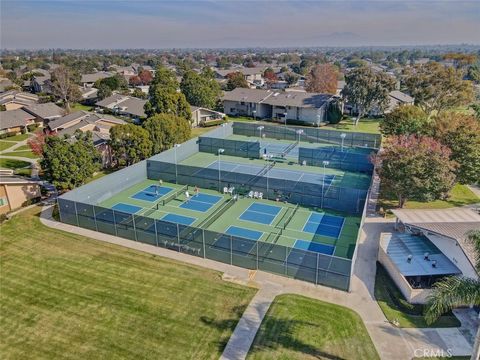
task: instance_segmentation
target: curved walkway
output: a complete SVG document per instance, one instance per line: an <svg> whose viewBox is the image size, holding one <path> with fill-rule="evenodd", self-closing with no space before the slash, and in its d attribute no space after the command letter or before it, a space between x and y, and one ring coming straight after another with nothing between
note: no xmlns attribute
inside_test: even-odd
<svg viewBox="0 0 480 360"><path fill-rule="evenodd" d="M450 329L399 329L388 322L374 298L374 286L379 234L392 229L393 223L389 220L378 218L367 219L358 245L357 258L352 279L352 291L349 293L288 278L260 271L255 272L253 278L248 270L241 268L137 242L58 222L51 218L52 206L46 206L41 215L41 221L44 225L107 242L223 272L224 279L259 288L258 292L240 320L221 357L226 360L244 359L249 350L256 333L267 310L276 295L284 293L298 294L347 307L355 311L360 315L381 358L391 360L410 360L421 351L454 351L454 355L470 355L471 347L456 328ZM447 339L454 339L455 349L451 348L453 343Z"/></svg>
<svg viewBox="0 0 480 360"><path fill-rule="evenodd" d="M25 157L15 156L11 156L4 154L0 154L0 158L10 159L22 161L30 163L30 167L32 170L31 174L31 178L35 179L39 179L38 173L39 173L37 165L37 159L33 159Z"/></svg>

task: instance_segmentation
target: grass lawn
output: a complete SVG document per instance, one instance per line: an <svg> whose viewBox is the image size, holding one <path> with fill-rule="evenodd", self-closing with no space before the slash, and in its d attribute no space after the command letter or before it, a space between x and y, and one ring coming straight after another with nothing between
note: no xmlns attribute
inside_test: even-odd
<svg viewBox="0 0 480 360"><path fill-rule="evenodd" d="M331 129L345 131L359 132L379 134L380 133L379 129L379 125L382 119L374 118L362 118L359 122L357 126L353 126L353 120L347 119L349 120L343 120L338 124L327 125L322 127L322 129Z"/></svg>
<svg viewBox="0 0 480 360"><path fill-rule="evenodd" d="M15 148L14 151L30 151L31 149L29 145L22 145L22 146Z"/></svg>
<svg viewBox="0 0 480 360"><path fill-rule="evenodd" d="M30 177L31 177L32 169L30 168L18 168L20 169L16 169L14 172L15 175Z"/></svg>
<svg viewBox="0 0 480 360"><path fill-rule="evenodd" d="M25 140L29 138L30 134L29 133L27 134L20 134L10 137L8 137L2 140L14 141L17 142Z"/></svg>
<svg viewBox="0 0 480 360"><path fill-rule="evenodd" d="M25 167L30 166L30 163L24 161L12 159L4 158L0 158L0 168L16 169Z"/></svg>
<svg viewBox="0 0 480 360"><path fill-rule="evenodd" d="M391 278L381 264L377 263L377 269L374 292L377 302L388 320L391 321L395 320L399 322L399 327L416 327L420 328L429 327L459 327L462 323L451 313L441 316L435 323L428 325L423 317L424 306L420 305L412 305L407 302L400 291L396 286Z"/></svg>
<svg viewBox="0 0 480 360"><path fill-rule="evenodd" d="M411 209L442 209L462 206L480 203L480 200L466 185L456 184L451 191L450 196L447 200L437 200L429 202L422 202L410 200L406 202L404 208ZM382 207L385 211L398 207L398 201L387 197L381 191L377 207Z"/></svg>
<svg viewBox="0 0 480 360"><path fill-rule="evenodd" d="M0 247L2 282L0 297L0 352L4 359L23 358L42 359L218 359L241 315L257 290L222 281L220 273L82 237L42 226L38 218L39 206L13 217L1 226L2 240Z"/></svg>
<svg viewBox="0 0 480 360"><path fill-rule="evenodd" d="M31 150L23 151L16 151L15 149L15 151L3 153L3 155L8 156L12 156L23 157L33 159L38 159L39 157L38 155L34 154Z"/></svg>
<svg viewBox="0 0 480 360"><path fill-rule="evenodd" d="M15 143L15 142L6 141L0 140L0 151L6 150L7 149L16 144Z"/></svg>
<svg viewBox="0 0 480 360"><path fill-rule="evenodd" d="M75 103L70 105L72 111L81 111L79 110L88 111L92 111L93 109L93 107L77 103Z"/></svg>
<svg viewBox="0 0 480 360"><path fill-rule="evenodd" d="M296 295L281 295L274 300L263 321L248 355L247 359L345 359L368 360L379 359L377 352L359 315L353 311L344 307Z"/></svg>

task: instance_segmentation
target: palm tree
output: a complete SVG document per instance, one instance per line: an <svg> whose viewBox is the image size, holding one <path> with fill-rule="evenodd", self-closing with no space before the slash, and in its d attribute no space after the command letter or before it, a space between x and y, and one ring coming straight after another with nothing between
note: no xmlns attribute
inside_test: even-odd
<svg viewBox="0 0 480 360"><path fill-rule="evenodd" d="M431 324L441 315L457 307L465 305L480 305L480 280L459 276L452 276L438 282L434 286L434 291L427 304L425 316L427 323ZM468 241L473 244L474 250L476 254L476 262L475 266L478 273L480 273L480 230L472 231L468 236ZM480 353L480 328L478 329L472 353L471 360L478 360Z"/></svg>

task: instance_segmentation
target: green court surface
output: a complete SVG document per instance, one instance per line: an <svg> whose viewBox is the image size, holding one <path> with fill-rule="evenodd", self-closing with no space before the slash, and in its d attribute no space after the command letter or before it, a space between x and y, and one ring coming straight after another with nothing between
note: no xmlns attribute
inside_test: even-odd
<svg viewBox="0 0 480 360"><path fill-rule="evenodd" d="M218 218L207 227L208 230L224 233L232 226L262 233L258 240L286 246L293 247L296 240L301 240L333 246L333 255L344 258L352 258L361 221L361 217L297 206L289 203L240 197L233 205L220 212ZM140 182L99 204L104 207L111 208L120 203L143 208L134 214L160 219L169 214L179 215L195 219L189 226L198 226L218 209L231 199L231 195L225 195L213 190L199 189L199 193L220 197L220 200L205 211L197 211L179 206L185 203L185 186L168 183L163 183L162 186L174 189L155 201L146 201L133 198L135 194L153 184L158 185L158 181L150 180ZM338 239L334 236L326 236L303 231L304 227L312 212L342 217L344 221L339 229ZM269 205L271 209L277 209L278 213L272 216L271 224L259 222L255 217L251 220L239 219L253 203ZM194 187L188 187L189 194L194 195ZM175 199L171 199L173 194L181 193ZM163 205L165 198L170 200ZM195 201L195 196L193 196L190 201ZM262 213L254 213L261 217Z"/></svg>
<svg viewBox="0 0 480 360"><path fill-rule="evenodd" d="M350 172L329 168L324 169L319 167L311 166L305 166L292 162L276 162L274 168L275 169L283 169L323 175L324 171L326 175L335 175L335 179L332 184L334 186L365 190L369 188L371 180L370 175L356 172ZM199 152L178 163L184 165L200 167L207 167L219 159L218 155L203 152ZM220 161L230 162L231 163L253 165L264 167L267 163L264 159L254 159L225 155L221 155Z"/></svg>

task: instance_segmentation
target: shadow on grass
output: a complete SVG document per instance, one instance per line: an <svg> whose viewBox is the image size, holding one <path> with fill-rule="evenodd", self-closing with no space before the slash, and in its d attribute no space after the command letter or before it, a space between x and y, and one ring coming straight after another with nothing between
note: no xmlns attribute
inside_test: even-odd
<svg viewBox="0 0 480 360"><path fill-rule="evenodd" d="M290 319L286 320L269 316L264 318L264 326L260 328L250 349L249 355L253 355L258 352L273 350L278 349L279 347L312 356L316 358L335 360L344 360L344 358L327 353L309 344L303 342L295 336L295 328L307 326L310 327L316 327L316 324L310 322ZM237 323L237 319L217 320L204 316L199 319L205 324L214 327L219 330L224 331L231 328L233 330ZM233 309L235 314L241 317L246 307L238 306ZM218 348L222 353L229 339L219 341ZM260 303L259 308L264 306Z"/></svg>

